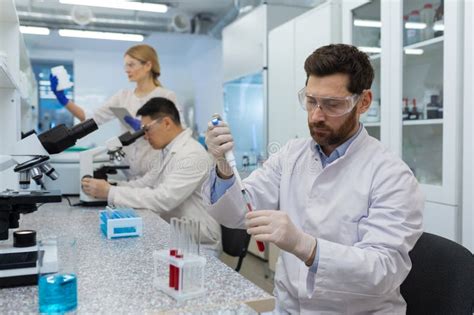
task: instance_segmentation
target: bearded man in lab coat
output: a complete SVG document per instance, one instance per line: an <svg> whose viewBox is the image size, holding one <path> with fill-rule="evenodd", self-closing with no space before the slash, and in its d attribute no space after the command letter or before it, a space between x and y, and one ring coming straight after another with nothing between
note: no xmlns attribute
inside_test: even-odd
<svg viewBox="0 0 474 315"><path fill-rule="evenodd" d="M180 123L179 113L173 102L165 98L157 97L151 99L138 110L137 115L141 117L145 138L155 150L163 150L163 160L160 168L152 170L143 177L132 181L118 182L118 186L113 186L104 180L86 178L82 180L83 190L89 195L100 198L107 198L110 205L150 209L156 212L164 219L169 222L170 218L186 216L201 222L201 242L203 249L216 256L221 252L221 229L219 224L209 215L201 194L203 182L207 179L212 162L202 145L191 137L192 133L190 129L183 129Z"/></svg>
<svg viewBox="0 0 474 315"><path fill-rule="evenodd" d="M405 314L406 304L400 293L400 286L412 268L409 253L422 233L422 213L424 199L414 175L404 162L390 152L378 141L369 135L359 120L360 115L368 110L372 100L371 86L374 75L368 56L353 46L339 44L320 47L306 59L304 67L307 75L306 85L299 93L300 103L306 111L311 138L291 140L246 179L244 185L256 211L247 214L239 187L235 183L232 170L224 159L224 153L233 148L233 139L227 125L222 122L218 126L209 125L205 141L217 164L204 191L210 202L210 213L223 225L234 228L245 228L257 240L272 243L282 249L276 265L274 294L277 298L277 313L306 314L332 313L341 314L378 313Z"/></svg>

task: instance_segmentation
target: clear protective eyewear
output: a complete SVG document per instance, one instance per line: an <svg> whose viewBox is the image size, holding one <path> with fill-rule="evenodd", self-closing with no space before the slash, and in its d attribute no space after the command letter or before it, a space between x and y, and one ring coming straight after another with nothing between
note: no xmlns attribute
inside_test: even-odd
<svg viewBox="0 0 474 315"><path fill-rule="evenodd" d="M312 112L318 107L323 111L323 113L329 116L336 117L344 115L350 112L355 106L360 98L360 94L354 94L349 96L343 97L322 97L310 94L306 94L306 86L298 92L298 96L299 102L301 106L305 111Z"/></svg>
<svg viewBox="0 0 474 315"><path fill-rule="evenodd" d="M152 127L157 124L161 122L161 120L163 119L160 118L156 119L147 124L142 126L141 128L145 133L149 133Z"/></svg>
<svg viewBox="0 0 474 315"><path fill-rule="evenodd" d="M126 63L124 64L124 68L125 70L132 69L130 70L136 69L144 65L147 62L139 61L137 62L132 62Z"/></svg>

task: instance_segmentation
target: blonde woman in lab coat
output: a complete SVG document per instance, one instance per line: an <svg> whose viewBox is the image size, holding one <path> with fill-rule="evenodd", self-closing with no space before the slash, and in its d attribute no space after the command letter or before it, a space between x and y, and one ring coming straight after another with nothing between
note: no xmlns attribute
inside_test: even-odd
<svg viewBox="0 0 474 315"><path fill-rule="evenodd" d="M308 57L305 63L307 84L299 93L300 104L308 113L307 119L311 138L291 140L267 160L264 165L244 180L244 185L257 212L245 213L241 192L235 182L232 171L223 158L224 153L233 147L233 140L227 125L221 122L218 126L209 125L206 140L209 150L217 161L217 169L213 173L205 194L210 200L210 212L219 223L232 228L245 228L256 240L274 243L281 251L276 265L274 293L277 299L277 313L288 314L406 314L406 304L400 293L400 286L412 268L409 253L422 233L422 213L424 199L416 179L407 165L368 134L359 120L360 115L368 110L372 100L371 86L374 75L368 56L353 46L340 44L321 47Z"/></svg>
<svg viewBox="0 0 474 315"><path fill-rule="evenodd" d="M134 90L120 90L102 105L91 113L85 111L82 107L67 99L63 91L56 91L58 81L55 76L50 76L51 88L56 97L61 105L65 106L73 115L81 121L91 118L99 125L103 124L111 120L116 118L110 107L121 107L126 108L131 115L135 116L140 107L153 97L163 97L172 101L177 105L177 101L175 93L163 87L158 79L161 73L160 66L157 54L154 48L146 44L142 44L131 47L124 53L124 69L130 82L136 82L136 86ZM131 167L127 172L127 179L133 180L142 176L148 171L156 166L155 164L161 160L160 155L160 151L153 150L143 138L141 138L131 145L123 148L126 155L124 162ZM136 130L140 129L140 121L132 117L127 117L127 123L129 123L131 129ZM126 132L127 128L121 125L122 130L120 133ZM177 110L181 111L179 105Z"/></svg>

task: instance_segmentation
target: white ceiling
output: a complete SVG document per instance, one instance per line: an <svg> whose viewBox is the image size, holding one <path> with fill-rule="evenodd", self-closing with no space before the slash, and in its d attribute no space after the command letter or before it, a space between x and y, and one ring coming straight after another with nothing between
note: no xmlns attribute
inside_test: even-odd
<svg viewBox="0 0 474 315"><path fill-rule="evenodd" d="M96 19L88 25L80 26L73 22L71 16L71 11L74 6L59 3L59 0L15 0L16 7L20 18L20 24L24 25L45 26L51 28L51 34L47 36L24 35L25 41L29 49L41 49L66 51L76 49L96 49L104 51L115 50L123 51L130 46L131 42L105 41L60 37L57 33L57 29L66 27L71 28L108 31L139 33L146 35L145 42L158 48L160 54L174 54L173 50L180 49L179 42L182 42L182 50L189 46L193 37L190 33L207 35L209 30L218 25L223 26L219 21L225 20L226 24L232 22L227 18L237 18L236 3L240 8L250 5L255 6L260 4L262 0L170 0L166 1L154 0L145 0L145 2L165 3L169 4L169 10L166 14L89 7ZM195 27L188 32L177 37L168 33L175 31L171 26L172 17L177 14L184 14L191 19L198 17L200 27ZM325 0L270 0L266 3L273 4L305 7L310 8Z"/></svg>
<svg viewBox="0 0 474 315"><path fill-rule="evenodd" d="M126 31L138 33L165 32L173 31L172 25L172 18L178 14L194 21L193 25L199 24L199 27L193 27L187 32L205 33L214 26L224 17L236 17L237 9L251 5L253 8L263 2L262 0L147 0L144 2L166 3L170 9L165 13L156 13L92 7L77 6L59 3L59 0L15 0L16 6L22 25L39 26L47 26L51 28L60 28L69 27L93 30L111 30ZM94 18L89 24L82 26L75 24L71 17L71 12L76 7L89 8ZM311 7L323 0L269 0L265 3L293 6Z"/></svg>

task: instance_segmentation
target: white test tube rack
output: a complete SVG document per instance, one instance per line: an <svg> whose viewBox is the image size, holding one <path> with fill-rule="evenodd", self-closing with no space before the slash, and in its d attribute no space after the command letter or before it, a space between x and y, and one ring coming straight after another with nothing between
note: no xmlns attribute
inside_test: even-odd
<svg viewBox="0 0 474 315"><path fill-rule="evenodd" d="M170 296L178 302L204 295L206 292L204 285L204 271L206 259L200 255L199 251L200 233L200 225L198 221L193 220L186 218L172 218L170 222L170 248L165 250L156 251L153 253L154 265L154 285L160 290Z"/></svg>

